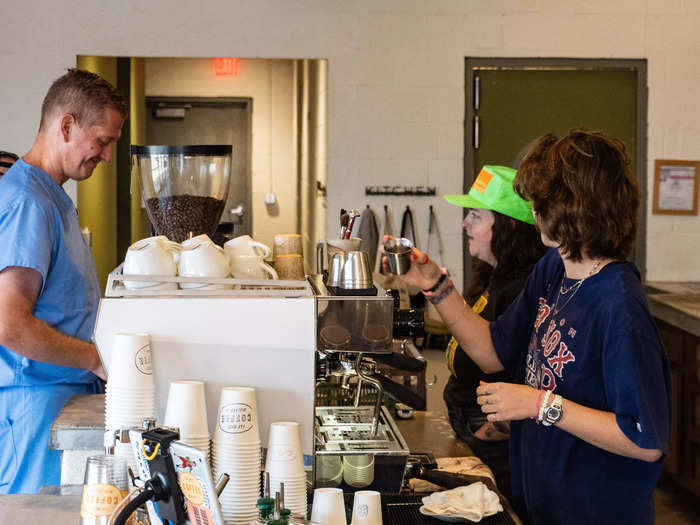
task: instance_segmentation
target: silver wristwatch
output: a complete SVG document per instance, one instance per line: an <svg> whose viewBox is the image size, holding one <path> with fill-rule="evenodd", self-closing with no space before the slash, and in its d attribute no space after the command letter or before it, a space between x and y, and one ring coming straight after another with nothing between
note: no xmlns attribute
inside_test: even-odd
<svg viewBox="0 0 700 525"><path fill-rule="evenodd" d="M549 426L554 424L561 420L563 414L562 403L562 397L559 395L555 395L553 401L544 409L542 423L545 426Z"/></svg>

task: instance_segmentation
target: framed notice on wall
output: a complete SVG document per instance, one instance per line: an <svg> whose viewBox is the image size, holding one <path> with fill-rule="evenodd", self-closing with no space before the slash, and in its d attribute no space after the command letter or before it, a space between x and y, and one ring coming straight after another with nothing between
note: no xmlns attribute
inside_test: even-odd
<svg viewBox="0 0 700 525"><path fill-rule="evenodd" d="M700 174L700 161L659 160L658 158L655 163L653 209L653 214L698 215L698 190Z"/></svg>

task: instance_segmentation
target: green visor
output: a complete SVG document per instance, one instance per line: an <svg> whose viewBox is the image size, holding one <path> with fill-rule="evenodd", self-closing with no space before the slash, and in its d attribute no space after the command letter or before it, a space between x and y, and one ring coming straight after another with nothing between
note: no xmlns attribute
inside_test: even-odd
<svg viewBox="0 0 700 525"><path fill-rule="evenodd" d="M445 200L451 204L467 208L474 208L495 211L529 224L534 224L534 220L531 203L522 199L513 189L513 181L517 171L507 167L486 165L482 169L467 195L444 195Z"/></svg>

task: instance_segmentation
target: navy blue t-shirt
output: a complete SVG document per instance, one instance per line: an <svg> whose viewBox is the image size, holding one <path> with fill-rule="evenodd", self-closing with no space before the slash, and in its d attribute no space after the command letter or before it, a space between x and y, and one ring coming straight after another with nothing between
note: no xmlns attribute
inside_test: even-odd
<svg viewBox="0 0 700 525"><path fill-rule="evenodd" d="M667 455L670 429L670 376L667 358L649 311L639 275L634 265L626 262L610 263L567 294L559 293L565 267L556 249L552 249L538 262L518 298L490 327L493 343L501 362L516 382L551 390L568 400L590 408L615 413L618 426L630 440L645 449L658 449ZM617 523L654 524L652 493L660 473L663 459L650 463L607 452L553 426L537 425L534 420L512 421L510 451L514 506L535 525ZM564 290L577 281L564 279Z"/></svg>

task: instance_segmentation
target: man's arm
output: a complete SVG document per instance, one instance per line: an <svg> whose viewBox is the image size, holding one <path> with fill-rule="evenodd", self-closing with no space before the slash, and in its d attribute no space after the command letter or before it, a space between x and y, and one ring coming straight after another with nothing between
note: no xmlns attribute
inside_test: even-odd
<svg viewBox="0 0 700 525"><path fill-rule="evenodd" d="M33 312L41 289L42 281L41 274L35 270L21 267L8 267L0 272L0 345L33 360L58 365L89 370L106 381L106 374L101 364L97 350L93 344L62 334L34 316Z"/></svg>

